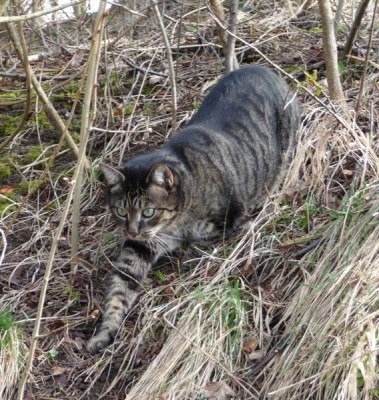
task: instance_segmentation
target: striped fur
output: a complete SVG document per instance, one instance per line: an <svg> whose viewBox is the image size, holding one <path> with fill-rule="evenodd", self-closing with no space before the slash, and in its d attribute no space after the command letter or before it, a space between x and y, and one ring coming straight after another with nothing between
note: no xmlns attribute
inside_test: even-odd
<svg viewBox="0 0 379 400"><path fill-rule="evenodd" d="M135 299L140 285L153 265L160 256L176 249L183 242L194 241L221 235L247 218L265 197L292 156L296 143L300 112L296 100L283 80L266 68L256 66L242 68L225 76L205 99L201 107L183 130L168 141L160 150L134 158L117 169L106 165L101 167L108 185L111 211L123 230L125 241L110 281L103 319L99 329L86 347L91 351L98 351L111 342Z"/></svg>

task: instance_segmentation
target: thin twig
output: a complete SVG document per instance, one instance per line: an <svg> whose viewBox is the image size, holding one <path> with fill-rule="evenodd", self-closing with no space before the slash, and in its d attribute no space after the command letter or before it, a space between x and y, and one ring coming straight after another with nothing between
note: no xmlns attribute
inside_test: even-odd
<svg viewBox="0 0 379 400"><path fill-rule="evenodd" d="M172 97L171 107L172 111L172 122L171 133L175 132L177 124L177 98L176 77L172 55L171 48L170 44L163 21L161 17L159 9L157 3L153 0L152 1L152 5L155 16L157 18L159 27L163 38L166 50L166 54L169 67L170 83L171 83ZM168 133L166 139L169 135Z"/></svg>

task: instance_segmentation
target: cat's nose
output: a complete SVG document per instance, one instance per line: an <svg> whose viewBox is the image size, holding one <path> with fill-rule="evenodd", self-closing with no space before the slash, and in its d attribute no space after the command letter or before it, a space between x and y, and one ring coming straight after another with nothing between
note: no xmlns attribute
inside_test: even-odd
<svg viewBox="0 0 379 400"><path fill-rule="evenodd" d="M128 234L133 238L135 238L138 234L138 232L132 231L128 231Z"/></svg>

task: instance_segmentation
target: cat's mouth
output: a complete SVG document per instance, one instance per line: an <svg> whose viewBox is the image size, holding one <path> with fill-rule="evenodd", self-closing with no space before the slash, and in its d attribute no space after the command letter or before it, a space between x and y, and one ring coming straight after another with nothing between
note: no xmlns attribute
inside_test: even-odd
<svg viewBox="0 0 379 400"><path fill-rule="evenodd" d="M150 239L154 237L154 232L147 232L135 233L131 233L125 230L123 232L127 240L140 241L142 241Z"/></svg>

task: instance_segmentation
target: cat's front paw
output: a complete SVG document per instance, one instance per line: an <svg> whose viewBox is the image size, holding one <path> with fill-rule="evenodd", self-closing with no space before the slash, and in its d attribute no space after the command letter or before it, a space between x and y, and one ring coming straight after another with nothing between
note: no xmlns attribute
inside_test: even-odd
<svg viewBox="0 0 379 400"><path fill-rule="evenodd" d="M111 343L113 336L108 330L103 330L99 332L95 335L95 336L91 338L86 347L89 352L93 354L98 352Z"/></svg>

